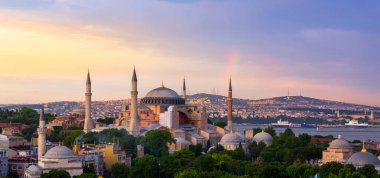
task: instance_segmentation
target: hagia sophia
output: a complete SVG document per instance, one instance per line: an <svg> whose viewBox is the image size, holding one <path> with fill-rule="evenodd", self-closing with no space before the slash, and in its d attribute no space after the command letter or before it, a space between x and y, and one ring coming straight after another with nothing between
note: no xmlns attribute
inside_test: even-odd
<svg viewBox="0 0 380 178"><path fill-rule="evenodd" d="M258 143L262 142L267 146L272 145L273 137L264 131L255 134L252 129L245 130L244 133L240 133L232 126L232 86L231 77L229 83L227 104L228 106L227 125L224 129L207 123L208 116L205 108L195 105L187 104L186 99L186 83L183 79L183 86L182 95L167 87L161 86L150 91L138 103L138 83L136 70L134 68L132 76L131 100L130 104L123 107L118 118L110 125L98 124L91 116L91 99L92 95L90 74L87 75L85 96L84 123L83 130L85 133L92 132L97 132L111 128L124 129L130 134L137 137L143 136L149 131L157 129L164 129L169 131L176 142L169 145L169 151L173 152L193 145L200 144L214 148L218 145L222 146L227 150L234 150L240 147L246 152L248 152L248 144L254 141ZM47 150L46 145L46 137L47 129L42 108L38 131L38 164L29 166L25 173L25 178L39 178L42 173L46 173L53 169L60 168L65 169L72 177L83 173L83 158L78 153L78 148L75 152L65 146L55 146ZM371 153L367 152L364 146L361 152L354 153L353 148L340 134L337 139L331 142L327 150L323 151L323 157L321 164L334 161L361 167L367 164L375 165L376 169L380 171L380 161L376 156ZM125 153L120 152L117 145L109 145L105 147L110 152L104 151L105 160L112 158L106 155L110 153L115 157L114 161L121 158L127 160ZM138 149L138 153L143 152L143 148L139 144Z"/></svg>

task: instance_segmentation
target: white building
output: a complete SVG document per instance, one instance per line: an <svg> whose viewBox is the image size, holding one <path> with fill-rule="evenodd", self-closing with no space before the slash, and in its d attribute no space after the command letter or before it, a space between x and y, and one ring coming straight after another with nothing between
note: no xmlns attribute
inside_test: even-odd
<svg viewBox="0 0 380 178"><path fill-rule="evenodd" d="M70 174L71 177L82 174L83 172L83 167L82 158L75 155L74 155L73 151L68 148L64 146L56 146L47 151L45 155L41 157L42 158L38 161L38 165L36 166L33 165L28 168L25 173L25 178L38 178L40 177L42 173L47 173L52 170L55 169L62 169L66 171Z"/></svg>

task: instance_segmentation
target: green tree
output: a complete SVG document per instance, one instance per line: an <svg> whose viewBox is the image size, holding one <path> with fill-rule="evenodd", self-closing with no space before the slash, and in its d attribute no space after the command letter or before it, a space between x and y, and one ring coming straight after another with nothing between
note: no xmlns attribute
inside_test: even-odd
<svg viewBox="0 0 380 178"><path fill-rule="evenodd" d="M35 137L35 132L38 126L34 124L30 125L30 126L26 128L21 130L21 133L24 138L28 140L30 140L34 135Z"/></svg>
<svg viewBox="0 0 380 178"><path fill-rule="evenodd" d="M143 137L141 141L145 148L147 153L152 155L158 157L164 156L169 154L168 149L168 144L171 143L175 143L175 141L172 137L169 131L165 130L153 130L146 133L145 137Z"/></svg>
<svg viewBox="0 0 380 178"><path fill-rule="evenodd" d="M62 134L62 130L63 130L61 126L56 126L52 127L54 128L52 132L51 132L47 135L47 139L52 142L59 142L64 140L64 138Z"/></svg>
<svg viewBox="0 0 380 178"><path fill-rule="evenodd" d="M194 170L191 170L187 169L188 170L185 170L175 176L175 178L201 178L197 175L199 174Z"/></svg>
<svg viewBox="0 0 380 178"><path fill-rule="evenodd" d="M264 131L269 134L273 137L276 136L276 132L274 128L273 127L269 127L264 130Z"/></svg>
<svg viewBox="0 0 380 178"><path fill-rule="evenodd" d="M131 170L131 177L136 178L151 178L158 177L159 171L159 160L155 157L151 155L145 155L145 156L138 158L135 161L135 163Z"/></svg>
<svg viewBox="0 0 380 178"><path fill-rule="evenodd" d="M320 173L321 177L327 177L331 174L336 175L338 175L340 170L344 167L343 166L341 163L335 162L328 162L330 163L323 164L320 168Z"/></svg>
<svg viewBox="0 0 380 178"><path fill-rule="evenodd" d="M119 163L115 163L117 164L112 165L111 170L111 178L127 178L129 173L129 167L127 165Z"/></svg>
<svg viewBox="0 0 380 178"><path fill-rule="evenodd" d="M378 175L378 174L377 170L376 170L374 165L367 165L369 164L365 165L362 167L357 169L357 171L366 177L374 177Z"/></svg>
<svg viewBox="0 0 380 178"><path fill-rule="evenodd" d="M76 138L85 133L81 130L73 130L75 131L71 131L69 135L64 138L64 143L67 147L71 147L73 144Z"/></svg>
<svg viewBox="0 0 380 178"><path fill-rule="evenodd" d="M71 178L70 174L66 171L62 169L55 169L51 170L47 173L42 174L41 177L42 178Z"/></svg>
<svg viewBox="0 0 380 178"><path fill-rule="evenodd" d="M74 177L76 178L97 178L97 175L94 173L82 173L81 175L77 176Z"/></svg>
<svg viewBox="0 0 380 178"><path fill-rule="evenodd" d="M225 128L227 125L227 123L222 121L217 121L219 122L215 122L214 125L220 127L221 128Z"/></svg>
<svg viewBox="0 0 380 178"><path fill-rule="evenodd" d="M248 145L248 149L250 154L253 159L255 159L259 156L261 152L266 146L266 144L262 142L258 143L258 144L254 141L252 142Z"/></svg>
<svg viewBox="0 0 380 178"><path fill-rule="evenodd" d="M7 177L8 178L19 178L20 177L17 172L10 172Z"/></svg>
<svg viewBox="0 0 380 178"><path fill-rule="evenodd" d="M198 157L199 156L202 154L203 148L202 144L199 144L195 145L191 145L189 146L189 150L193 152L195 155L196 156Z"/></svg>

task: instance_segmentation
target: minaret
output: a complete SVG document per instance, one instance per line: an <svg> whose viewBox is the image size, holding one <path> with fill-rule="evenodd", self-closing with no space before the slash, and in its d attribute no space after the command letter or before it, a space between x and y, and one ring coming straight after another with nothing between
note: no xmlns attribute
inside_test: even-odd
<svg viewBox="0 0 380 178"><path fill-rule="evenodd" d="M186 99L187 95L186 94L186 86L185 77L183 80L183 97L182 95L183 99L187 100Z"/></svg>
<svg viewBox="0 0 380 178"><path fill-rule="evenodd" d="M85 102L85 113L84 128L84 132L86 133L90 132L93 128L93 122L91 116L91 95L92 97L91 88L91 83L90 74L88 70L88 72L86 84Z"/></svg>
<svg viewBox="0 0 380 178"><path fill-rule="evenodd" d="M228 107L228 113L227 120L228 118L227 125L228 129L232 130L232 116L233 118L232 113L232 89L231 78L230 76L229 84L228 97L227 101Z"/></svg>
<svg viewBox="0 0 380 178"><path fill-rule="evenodd" d="M40 112L39 126L37 130L38 134L38 160L40 160L45 153L46 149L46 137L47 129L45 124L44 115L44 108L42 105L41 114Z"/></svg>
<svg viewBox="0 0 380 178"><path fill-rule="evenodd" d="M130 117L131 117L130 120L129 132L134 136L138 136L139 134L139 128L137 108L138 91L137 90L137 78L135 68L134 68L133 72L132 81L131 98Z"/></svg>

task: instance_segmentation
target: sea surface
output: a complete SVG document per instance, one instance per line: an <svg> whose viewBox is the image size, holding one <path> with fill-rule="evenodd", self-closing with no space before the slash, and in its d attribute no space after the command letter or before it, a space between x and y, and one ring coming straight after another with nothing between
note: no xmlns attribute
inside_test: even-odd
<svg viewBox="0 0 380 178"><path fill-rule="evenodd" d="M360 141L367 140L380 141L380 129L379 127L375 128L364 128L360 129L354 128L346 128L343 127L339 128L319 128L318 130L315 128L291 128L296 135L303 134L301 133L306 133L310 135L317 135L326 136L331 135L335 137L333 138L337 138L338 134L342 134L343 138L350 141L357 140L362 140ZM244 124L235 124L234 127L238 129L240 133L244 133L242 132L247 129L258 128L266 128L270 126L268 125ZM273 128L275 129L277 134L284 132L286 128Z"/></svg>

